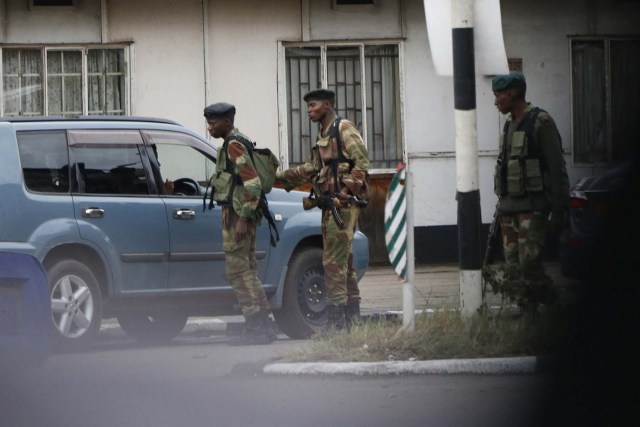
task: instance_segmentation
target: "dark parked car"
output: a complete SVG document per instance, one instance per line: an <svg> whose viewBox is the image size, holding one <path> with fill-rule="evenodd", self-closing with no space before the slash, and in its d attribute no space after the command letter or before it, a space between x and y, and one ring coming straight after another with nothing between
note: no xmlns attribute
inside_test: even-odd
<svg viewBox="0 0 640 427"><path fill-rule="evenodd" d="M567 277L578 278L588 278L594 271L594 260L607 255L603 253L608 236L606 231L610 230L611 220L616 199L628 178L632 163L624 163L612 168L603 174L580 178L570 191L570 198L569 221L567 228L560 237L560 257L562 274Z"/></svg>
<svg viewBox="0 0 640 427"><path fill-rule="evenodd" d="M148 341L170 339L182 330L189 316L235 314L235 297L226 279L220 227L221 208L207 209L203 206L208 180L215 169L216 148L209 140L171 121L151 118L90 116L79 118L1 118L0 126L0 250L24 253L37 259L47 271L54 338L64 344L82 343L98 332L103 317L116 317L125 332L135 338ZM327 321L322 262L322 240L319 210L303 211L302 204L303 193L274 189L268 196L269 206L277 224L280 240L275 248L270 246L268 226L264 220L257 233L258 272L280 328L291 337L304 337ZM354 238L354 263L360 278L368 267L368 239L359 231ZM175 184L172 192L163 185L167 179Z"/></svg>

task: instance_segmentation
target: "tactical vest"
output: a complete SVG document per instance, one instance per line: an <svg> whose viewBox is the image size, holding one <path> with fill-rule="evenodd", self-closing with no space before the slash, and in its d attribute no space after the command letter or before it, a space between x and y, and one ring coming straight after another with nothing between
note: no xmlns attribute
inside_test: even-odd
<svg viewBox="0 0 640 427"><path fill-rule="evenodd" d="M494 190L497 196L521 196L544 192L544 178L543 174L547 168L541 148L536 144L535 135L535 124L538 114L544 110L534 106L522 119L512 137L510 147L506 143L508 135L510 121L506 122L500 138L500 152L495 170L494 185Z"/></svg>
<svg viewBox="0 0 640 427"><path fill-rule="evenodd" d="M340 192L338 175L339 175L340 164L344 163L348 164L348 172L350 174L355 165L354 160L346 157L343 152L343 141L340 132L340 123L342 119L341 117L336 117L328 129L328 139L330 144L334 138L336 141L336 153L337 157L325 160L321 160L318 152L318 157L323 167L328 167L329 171L333 176L334 187L331 191L336 193ZM370 189L369 184L369 176L367 172L365 175L365 181L359 194L353 195L359 197L364 200L369 200ZM318 177L316 177L313 183L313 191L317 194L321 194L318 187ZM320 139L320 134L317 138Z"/></svg>

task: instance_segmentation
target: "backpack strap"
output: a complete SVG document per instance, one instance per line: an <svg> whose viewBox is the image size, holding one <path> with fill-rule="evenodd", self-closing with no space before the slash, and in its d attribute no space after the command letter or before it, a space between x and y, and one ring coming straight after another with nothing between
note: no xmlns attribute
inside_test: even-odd
<svg viewBox="0 0 640 427"><path fill-rule="evenodd" d="M349 171L350 173L356 163L351 159L347 158L343 153L342 148L343 142L340 133L340 123L342 118L338 116L331 125L329 129L329 138L335 138L337 146L337 151L338 157L332 160L329 166L331 167L334 177L334 190L337 194L340 191L338 183L338 171L339 163L343 163L345 162L349 164Z"/></svg>
<svg viewBox="0 0 640 427"><path fill-rule="evenodd" d="M268 201L263 190L261 193L257 208L261 210L265 219L267 220L269 226L270 236L270 243L272 247L276 247L276 244L279 240L279 235L275 221L269 209ZM225 138L223 145L223 149L227 150L228 145L231 140L236 140L244 144L248 152L255 169L254 154L255 143L239 134L232 134ZM233 175L237 184L242 184L241 178L235 174L233 165L228 155L228 151L227 151L225 171Z"/></svg>
<svg viewBox="0 0 640 427"><path fill-rule="evenodd" d="M233 175L235 180L239 184L243 184L239 176L235 174L234 167L229 157L228 152L228 145L231 140L236 140L242 143L245 147L253 163L254 161L253 154L253 150L255 146L255 143L239 134L231 134L225 138L222 148L226 151L226 162L225 171Z"/></svg>
<svg viewBox="0 0 640 427"><path fill-rule="evenodd" d="M272 247L276 247L276 244L279 240L279 235L275 221L269 209L268 202L266 196L263 191L259 200L258 208L262 210L264 218L267 220L269 226L270 236L270 243ZM274 236L274 231L275 233L275 239Z"/></svg>

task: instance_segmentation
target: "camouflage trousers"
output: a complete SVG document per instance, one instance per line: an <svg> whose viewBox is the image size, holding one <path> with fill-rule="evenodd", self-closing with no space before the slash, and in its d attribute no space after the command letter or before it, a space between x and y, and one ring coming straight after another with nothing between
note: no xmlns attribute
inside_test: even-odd
<svg viewBox="0 0 640 427"><path fill-rule="evenodd" d="M256 224L252 221L247 221L247 236L239 242L235 242L235 226L239 217L230 208L223 208L222 221L222 229L223 247L225 255L226 276L232 287L245 318L261 311L269 311L269 305L261 283L257 276L257 261L255 256L256 248Z"/></svg>
<svg viewBox="0 0 640 427"><path fill-rule="evenodd" d="M350 206L339 210L346 226L342 230L337 226L330 210L323 210L322 223L323 247L323 262L325 283L327 292L327 303L333 305L343 305L360 301L360 293L357 282L356 272L353 263L352 243L361 208Z"/></svg>
<svg viewBox="0 0 640 427"><path fill-rule="evenodd" d="M541 212L524 212L513 214L503 214L501 217L501 228L505 260L507 264L518 264L525 270L541 270L543 267L542 261L547 229L547 215Z"/></svg>
<svg viewBox="0 0 640 427"><path fill-rule="evenodd" d="M502 214L500 223L506 264L495 264L483 267L483 278L486 284L489 284L495 293L500 293L507 297L525 310L536 312L539 303L549 303L554 301L556 296L552 280L544 271L543 262L543 251L546 237L547 225L547 215L541 212L525 212L514 214Z"/></svg>

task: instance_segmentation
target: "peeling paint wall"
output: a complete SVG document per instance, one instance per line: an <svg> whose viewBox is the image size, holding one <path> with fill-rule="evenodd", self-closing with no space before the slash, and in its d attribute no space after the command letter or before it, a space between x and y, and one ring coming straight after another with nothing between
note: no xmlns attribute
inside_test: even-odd
<svg viewBox="0 0 640 427"><path fill-rule="evenodd" d="M41 7L30 9L28 0L4 0L5 6L5 14L4 43L100 43L101 30L100 23L100 0L85 0L77 1L75 7Z"/></svg>
<svg viewBox="0 0 640 427"><path fill-rule="evenodd" d="M436 77L430 54L422 0L379 0L376 7L356 11L332 9L330 0L234 1L206 0L107 0L107 42L130 42L132 47L132 113L171 118L203 134L207 131L201 114L206 102L205 82L209 83L210 101L230 101L238 107L237 126L261 144L279 152L280 135L278 103L278 69L278 42L377 39L402 40L403 110L404 137L415 175L415 227L451 225L456 223L453 99L452 77ZM557 122L567 153L571 148L571 112L569 35L638 34L640 30L640 2L627 3L610 0L502 0L503 33L508 57L521 59L528 82L528 99L550 112ZM46 13L28 10L27 0L4 0L6 25L2 27L3 43L99 43L101 39L100 0L79 0L77 9ZM480 152L480 186L483 223L490 222L495 204L492 180L498 137L504 118L495 110L489 77L477 77L478 144ZM569 167L572 184L579 176L592 174L596 168ZM209 66L205 74L205 56Z"/></svg>

